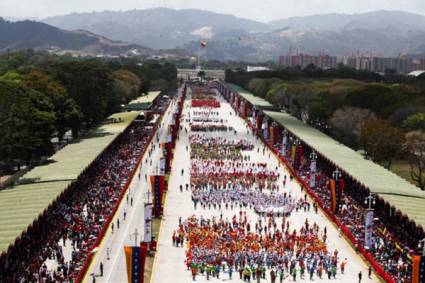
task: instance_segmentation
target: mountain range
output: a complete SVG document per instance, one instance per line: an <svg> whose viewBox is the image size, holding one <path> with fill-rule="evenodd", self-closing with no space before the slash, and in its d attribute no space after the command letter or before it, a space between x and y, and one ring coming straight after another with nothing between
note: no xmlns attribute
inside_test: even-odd
<svg viewBox="0 0 425 283"><path fill-rule="evenodd" d="M48 24L69 30L82 29L111 38L138 44L152 48L159 49L166 49L179 47L191 41L197 40L201 37L208 38L220 38L218 37L237 34L241 32L259 32L268 30L269 25L251 20L239 18L231 15L225 15L206 11L189 9L185 10L178 10L163 8L156 8L155 9L124 11L109 11L89 13L75 13L67 15L48 18L42 21Z"/></svg>
<svg viewBox="0 0 425 283"><path fill-rule="evenodd" d="M277 60L279 55L298 52L313 54L323 53L342 56L357 53L381 56L397 56L401 54L425 54L425 16L399 11L380 11L358 14L327 14L288 18L267 23L201 10L178 10L163 8L123 11L110 11L87 13L76 13L43 19L43 23L59 28L49 27L54 39L37 35L37 45L57 45L64 48L73 45L95 51L105 49L103 43L108 42L107 46L111 45L118 49L141 46L158 50L176 48L194 54L201 52L203 58L223 60L241 60L254 62L272 60ZM28 41L34 33L29 31L27 38L20 40L16 38L7 44L0 44L0 49L10 46L27 46L32 44ZM200 50L199 43L201 39L207 41L207 47ZM61 40L60 34L67 34L68 41ZM29 25L29 22L15 22L16 25ZM30 22L39 28L40 23ZM0 42L3 41L3 30L0 36ZM9 31L9 37L13 37L13 32ZM6 25L3 20L0 25Z"/></svg>
<svg viewBox="0 0 425 283"><path fill-rule="evenodd" d="M65 52L76 52L83 55L93 55L106 54L113 55L124 54L130 52L140 54L148 53L149 49L133 44L129 44L118 41L114 41L109 39L83 30L67 31L43 23L25 20L27 21L10 22L0 18L0 52L15 49L25 49L29 48L38 49L47 49Z"/></svg>
<svg viewBox="0 0 425 283"><path fill-rule="evenodd" d="M114 39L138 44L152 48L171 48L182 47L196 54L199 50L199 39L207 40L207 48L202 50L203 56L210 59L220 59L253 61L276 60L278 56L289 52L324 53L335 55L350 55L358 52L386 56L397 56L401 54L425 54L425 16L399 11L380 11L358 14L326 14L301 17L295 17L264 23L233 16L198 10L176 10L164 8L155 9L112 12L77 13L44 19L44 22L61 28L71 30L82 29Z"/></svg>

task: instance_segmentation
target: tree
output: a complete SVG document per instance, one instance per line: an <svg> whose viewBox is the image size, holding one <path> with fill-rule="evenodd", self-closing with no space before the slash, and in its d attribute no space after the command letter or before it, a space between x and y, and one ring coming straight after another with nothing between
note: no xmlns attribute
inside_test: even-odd
<svg viewBox="0 0 425 283"><path fill-rule="evenodd" d="M23 81L25 85L45 95L49 102L53 105L53 109L51 109L55 114L56 119L55 124L59 141L62 141L64 135L68 129L72 129L73 133L79 129L81 123L82 115L78 106L74 100L69 96L65 88L42 71L34 69L24 76Z"/></svg>
<svg viewBox="0 0 425 283"><path fill-rule="evenodd" d="M156 79L158 80L153 80L151 83L151 89L154 90L164 91L168 89L169 85L167 81L163 79Z"/></svg>
<svg viewBox="0 0 425 283"><path fill-rule="evenodd" d="M415 181L421 190L425 190L425 132L421 131L414 131L406 134L406 138L405 140L404 147L409 154L410 172L412 180Z"/></svg>
<svg viewBox="0 0 425 283"><path fill-rule="evenodd" d="M375 113L381 116L388 116L396 110L392 108L406 98L405 92L393 90L389 85L374 83L370 83L365 85L359 89L350 93L347 97L348 102L350 106L369 109Z"/></svg>
<svg viewBox="0 0 425 283"><path fill-rule="evenodd" d="M55 117L54 113L38 108L41 105L46 104L38 101L43 98L43 95L31 89L14 82L4 81L0 81L0 160L7 164L17 160L24 161L28 163L43 156L50 155L53 151L53 147L51 143L51 139L53 135Z"/></svg>
<svg viewBox="0 0 425 283"><path fill-rule="evenodd" d="M20 74L15 70L12 70L8 71L0 76L0 80L4 80L16 82L18 83L21 82L22 78L21 74Z"/></svg>
<svg viewBox="0 0 425 283"><path fill-rule="evenodd" d="M354 107L344 107L335 111L329 121L332 128L333 133L337 139L348 146L356 148L358 145L360 139L361 131L363 125L366 121L376 118L373 112L367 109L358 108Z"/></svg>
<svg viewBox="0 0 425 283"><path fill-rule="evenodd" d="M425 112L421 112L410 116L406 118L403 122L403 128L404 128L411 131L418 130L425 131Z"/></svg>
<svg viewBox="0 0 425 283"><path fill-rule="evenodd" d="M408 107L403 107L399 108L392 113L388 118L388 120L392 125L401 126L402 126L403 122L410 116L417 114L417 113L425 111L425 110L420 107L416 106L406 106Z"/></svg>
<svg viewBox="0 0 425 283"><path fill-rule="evenodd" d="M395 157L399 156L402 150L402 146L404 142L404 136L403 131L398 128L392 126L386 121L378 119L374 119L372 120L366 121L361 129L360 141L365 151L370 154L372 160L383 165L384 167L389 168L391 167L392 161Z"/></svg>
<svg viewBox="0 0 425 283"><path fill-rule="evenodd" d="M133 99L137 98L140 94L141 85L141 81L139 77L133 73L127 70L120 69L112 73L112 78L114 81L114 86L120 88L122 92L122 103L127 103Z"/></svg>
<svg viewBox="0 0 425 283"><path fill-rule="evenodd" d="M342 95L330 93L329 91L324 91L326 92L321 92L312 94L309 98L307 104L309 120L310 124L322 130L326 130L329 126L328 124L331 117L334 111L342 106L344 98Z"/></svg>
<svg viewBox="0 0 425 283"><path fill-rule="evenodd" d="M111 113L111 109L115 109L112 104L117 103L116 98L113 94L113 82L110 71L105 64L95 61L86 61L80 62L64 62L56 64L53 66L55 77L66 89L70 95L76 102L83 114L85 122L89 125L99 122Z"/></svg>
<svg viewBox="0 0 425 283"><path fill-rule="evenodd" d="M264 98L265 98L268 92L274 84L279 83L281 79L273 78L267 79L255 78L250 81L248 85L248 90L252 92L257 96Z"/></svg>

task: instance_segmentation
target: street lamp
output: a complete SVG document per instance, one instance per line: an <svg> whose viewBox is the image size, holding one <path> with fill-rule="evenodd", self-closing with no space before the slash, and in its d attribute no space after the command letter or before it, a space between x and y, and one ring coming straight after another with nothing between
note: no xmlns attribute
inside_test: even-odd
<svg viewBox="0 0 425 283"><path fill-rule="evenodd" d="M336 168L334 172L332 173L333 179L334 177L335 182L339 180L338 179L342 177L341 171Z"/></svg>
<svg viewBox="0 0 425 283"><path fill-rule="evenodd" d="M284 157L286 157L286 149L288 141L287 132L287 131L285 128L282 133L282 143L281 152Z"/></svg>
<svg viewBox="0 0 425 283"><path fill-rule="evenodd" d="M315 151L312 151L310 155L311 164L310 165L310 169L311 173L315 173L316 171L316 165L317 155Z"/></svg>
<svg viewBox="0 0 425 283"><path fill-rule="evenodd" d="M310 161L311 159L310 168L310 177L309 181L310 188L314 188L316 184L315 185L316 173L315 175L316 169L316 163L317 155L313 150L310 155Z"/></svg>
<svg viewBox="0 0 425 283"><path fill-rule="evenodd" d="M375 197L370 193L369 192L369 196L366 197L364 202L367 207L368 207L366 211L365 218L365 225L364 223L365 230L365 248L370 249L372 245L373 229L373 225L374 225L373 221L374 217L374 212L373 207L376 203L375 201Z"/></svg>
<svg viewBox="0 0 425 283"><path fill-rule="evenodd" d="M367 205L369 210L373 210L372 207L373 206L376 204L375 198L370 192L369 196L366 197L364 202L365 204L366 205Z"/></svg>

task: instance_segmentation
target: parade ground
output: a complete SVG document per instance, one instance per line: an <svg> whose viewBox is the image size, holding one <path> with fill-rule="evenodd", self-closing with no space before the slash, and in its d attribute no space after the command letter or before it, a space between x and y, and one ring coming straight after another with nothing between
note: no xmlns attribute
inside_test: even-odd
<svg viewBox="0 0 425 283"><path fill-rule="evenodd" d="M239 215L241 210L246 214L249 222L254 223L259 217L253 209L236 207L232 209L223 207L219 208L204 208L199 205L195 208L191 196L191 191L186 189L186 184L190 184L190 178L191 166L189 137L191 133L189 124L194 114L189 95L185 102L182 118L182 128L176 145L167 195L165 202L164 213L158 241L158 251L155 258L151 281L153 283L184 282L192 282L192 274L185 264L186 256L186 245L179 247L173 246L172 237L173 233L179 226L179 220L194 216L206 218L231 219L235 215ZM329 280L326 275L320 279L315 276L313 281L320 282L359 282L359 272L363 273L361 282L379 282L377 277L368 278L368 266L343 237L337 227L332 224L320 210L316 213L313 209L300 209L291 213L286 219L290 223L291 228L300 229L308 219L309 224L315 223L323 230L326 226L327 234L326 244L329 251L338 251L338 260L346 262L344 275L338 270L336 277ZM247 140L254 145L253 150L244 152L249 156L251 162L259 162L266 163L268 168L275 170L279 173L279 192L288 192L295 198L302 198L306 197L297 181L289 179L289 171L284 166L262 142L252 134L245 123L221 96L219 99L221 106L213 110L219 111L219 117L235 131L206 132L201 135L213 137L221 137L227 139ZM242 282L237 271L233 271L233 276L231 280L224 270L219 279L210 277L208 281L215 282L223 281L230 282ZM207 282L206 276L196 275L196 282ZM302 280L299 276L296 281L311 281L307 273ZM265 278L260 282L271 282L268 270ZM292 276L286 276L283 282L293 282ZM288 178L284 188L282 184L285 174ZM118 275L114 275L109 282L118 282L113 280ZM183 185L183 192L178 188ZM141 209L137 213L141 216ZM307 201L313 202L307 197Z"/></svg>
<svg viewBox="0 0 425 283"><path fill-rule="evenodd" d="M143 240L144 224L144 203L151 200L151 185L149 179L149 175L159 174L159 163L161 152L160 143L165 141L168 132L168 128L171 118L171 108L176 104L172 102L164 115L161 125L157 132L156 137L152 139L152 143L148 147L145 155L140 165L137 170L139 173L135 175L129 186L127 194L123 199L113 219L113 230L111 225L99 247L97 252L87 272L84 282L93 282L93 276L96 282L127 282L126 265L124 251L124 246L138 245ZM103 276L101 276L100 266L102 262L103 268Z"/></svg>

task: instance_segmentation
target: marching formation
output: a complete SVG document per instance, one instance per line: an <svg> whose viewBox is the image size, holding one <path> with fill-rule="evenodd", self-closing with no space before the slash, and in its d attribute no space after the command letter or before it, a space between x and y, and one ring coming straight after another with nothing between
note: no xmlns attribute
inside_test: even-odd
<svg viewBox="0 0 425 283"><path fill-rule="evenodd" d="M219 96L209 88L192 87L192 97L200 97L209 103L200 105L196 103L196 110L189 111L185 118L189 126L189 138L190 148L186 145L186 150L190 152L190 185L186 184L186 190L190 191L194 214L190 215L180 215L178 226L172 231L172 241L174 248L185 248L185 265L193 281L224 279L236 282L276 282L304 280L340 280L344 277L348 259L340 255L338 249L330 247L327 227L305 217L300 220L300 213L318 215L317 205L311 203L303 192L293 191L286 184L292 181L292 176L282 173L282 166L263 161L266 155L264 145L254 145L259 142L250 131L219 134L213 129L222 109L223 103L217 108ZM200 122L206 133L195 132L192 127ZM223 126L232 125L223 119ZM361 279L361 275L356 273L355 280ZM260 161L261 150L264 157ZM183 185L179 191L183 193ZM190 105L194 107L193 99ZM314 211L309 211L313 205ZM291 215L297 214L296 219Z"/></svg>

